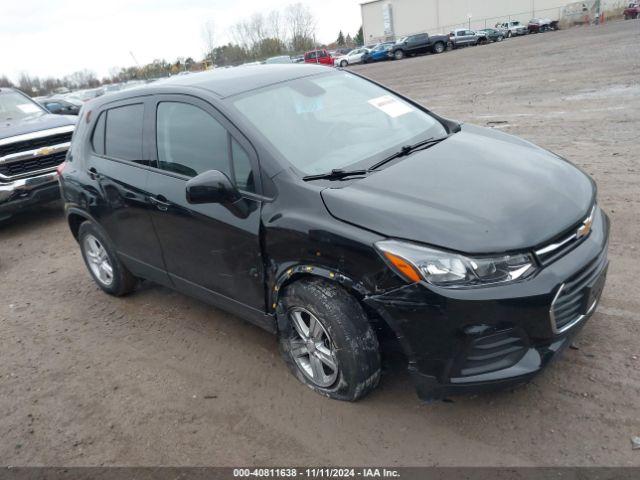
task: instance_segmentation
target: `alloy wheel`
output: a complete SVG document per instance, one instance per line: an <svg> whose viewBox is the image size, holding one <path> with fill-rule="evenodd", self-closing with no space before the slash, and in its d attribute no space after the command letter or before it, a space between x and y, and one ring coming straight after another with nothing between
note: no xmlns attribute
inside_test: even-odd
<svg viewBox="0 0 640 480"><path fill-rule="evenodd" d="M329 334L315 315L303 308L291 308L288 313L289 320L294 327L289 341L290 353L298 368L311 382L319 387L326 388L332 386L338 378L339 370L335 348Z"/></svg>
<svg viewBox="0 0 640 480"><path fill-rule="evenodd" d="M89 234L84 237L84 249L88 265L97 280L106 287L109 287L113 282L113 268L105 247L102 244L95 236Z"/></svg>

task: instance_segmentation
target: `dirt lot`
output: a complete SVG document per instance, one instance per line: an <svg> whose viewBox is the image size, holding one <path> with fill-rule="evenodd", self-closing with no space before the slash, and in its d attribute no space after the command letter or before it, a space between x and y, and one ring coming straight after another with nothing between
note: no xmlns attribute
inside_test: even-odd
<svg viewBox="0 0 640 480"><path fill-rule="evenodd" d="M274 337L227 314L166 289L148 285L127 299L108 298L91 282L61 213L55 206L17 218L0 228L0 465L100 465L377 464L390 465L640 465L640 451L632 451L630 437L640 434L640 249L640 167L638 158L640 123L640 22L630 21L509 40L502 43L355 69L419 100L440 114L473 123L492 126L524 137L574 160L599 182L601 204L613 220L610 276L601 306L570 351L533 383L516 391L430 404L419 404L406 373L394 370L384 375L381 388L361 403L349 404L326 400L297 383L281 362Z"/></svg>

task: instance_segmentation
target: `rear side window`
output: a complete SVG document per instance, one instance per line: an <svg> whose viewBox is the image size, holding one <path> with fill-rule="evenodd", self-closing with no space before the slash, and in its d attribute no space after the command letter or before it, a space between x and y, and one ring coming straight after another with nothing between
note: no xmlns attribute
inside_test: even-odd
<svg viewBox="0 0 640 480"><path fill-rule="evenodd" d="M142 147L143 120L144 110L144 104L135 104L114 108L107 111L105 141L105 154L110 157L141 163L148 163L143 160Z"/></svg>
<svg viewBox="0 0 640 480"><path fill-rule="evenodd" d="M105 155L105 123L106 113L102 112L99 117L96 123L92 138L92 144L94 152L100 155Z"/></svg>

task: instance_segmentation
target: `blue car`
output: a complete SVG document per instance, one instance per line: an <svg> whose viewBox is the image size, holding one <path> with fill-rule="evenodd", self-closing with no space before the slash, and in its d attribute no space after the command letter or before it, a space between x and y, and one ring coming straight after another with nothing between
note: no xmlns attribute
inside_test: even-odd
<svg viewBox="0 0 640 480"><path fill-rule="evenodd" d="M389 58L388 52L390 51L395 42L387 42L378 44L367 52L363 57L363 62L366 63L388 60Z"/></svg>

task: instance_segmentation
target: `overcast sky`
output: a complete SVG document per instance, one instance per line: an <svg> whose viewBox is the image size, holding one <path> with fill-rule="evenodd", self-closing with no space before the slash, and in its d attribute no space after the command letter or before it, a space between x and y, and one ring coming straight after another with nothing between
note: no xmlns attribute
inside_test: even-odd
<svg viewBox="0 0 640 480"><path fill-rule="evenodd" d="M112 67L134 66L131 51L141 65L158 58L174 61L178 56L202 59L204 51L202 27L206 21L213 20L216 30L216 40L221 44L230 40L229 27L236 22L257 12L264 12L285 7L297 0L26 0L0 0L0 75L5 74L15 81L22 71L39 76L62 76L84 68L92 70L100 77L107 75ZM310 7L317 21L317 41L325 43L335 40L340 29L354 36L361 24L360 0L299 0Z"/></svg>

